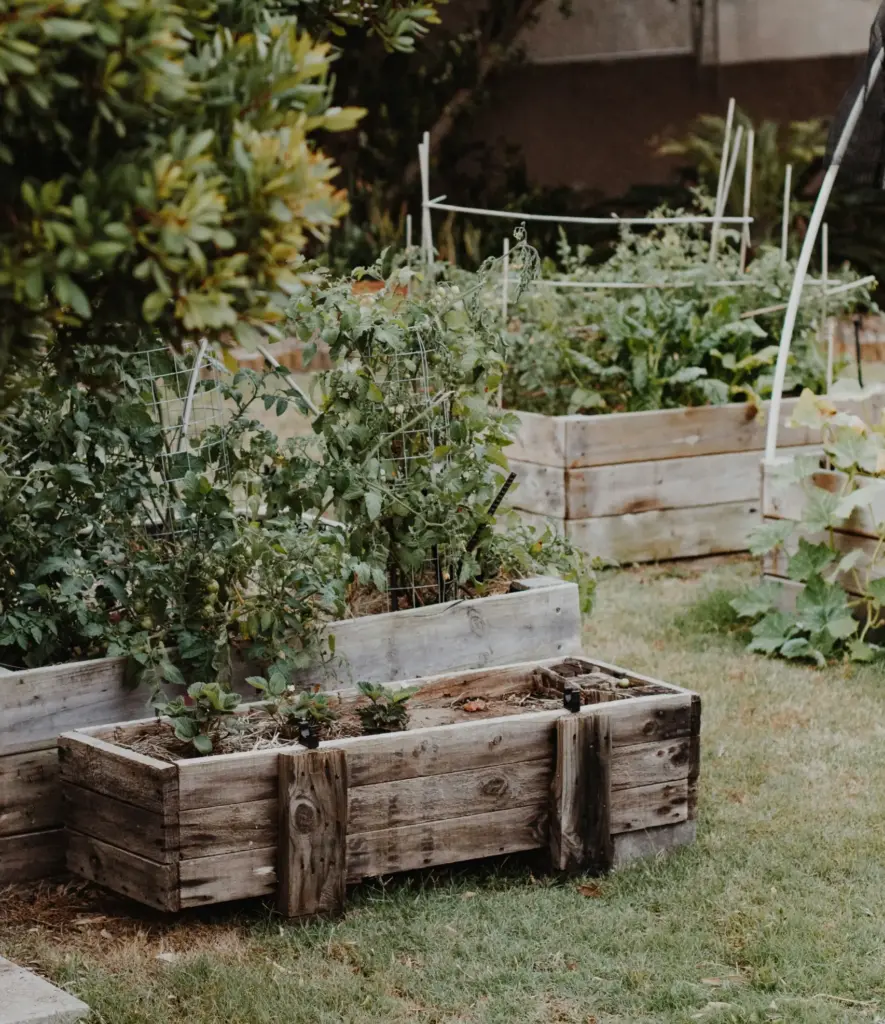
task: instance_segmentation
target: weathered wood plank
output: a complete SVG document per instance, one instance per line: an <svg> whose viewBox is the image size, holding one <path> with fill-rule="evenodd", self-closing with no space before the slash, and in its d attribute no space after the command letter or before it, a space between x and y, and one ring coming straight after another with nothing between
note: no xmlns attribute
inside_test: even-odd
<svg viewBox="0 0 885 1024"><path fill-rule="evenodd" d="M557 721L555 765L550 813L549 842L552 864L555 869L574 873L582 871L607 871L613 856L611 838L611 737L609 720L605 715L585 716L575 715Z"/></svg>
<svg viewBox="0 0 885 1024"><path fill-rule="evenodd" d="M352 788L349 793L348 834L414 825L420 822L458 817L466 811L473 814L486 813L540 803L549 791L552 770L549 759L509 764Z"/></svg>
<svg viewBox="0 0 885 1024"><path fill-rule="evenodd" d="M562 466L548 466L509 459L511 470L517 474L516 486L509 503L517 509L552 517L566 518L566 474Z"/></svg>
<svg viewBox="0 0 885 1024"><path fill-rule="evenodd" d="M688 820L688 778L680 781L613 791L612 798L611 827L614 834L647 829Z"/></svg>
<svg viewBox="0 0 885 1024"><path fill-rule="evenodd" d="M621 833L613 836L613 868L620 869L640 860L661 856L695 843L697 832L697 821L690 820L673 825L662 826L641 831Z"/></svg>
<svg viewBox="0 0 885 1024"><path fill-rule="evenodd" d="M275 798L184 810L180 811L180 848L182 860L204 858L210 850L213 856L275 846L278 838L278 802Z"/></svg>
<svg viewBox="0 0 885 1024"><path fill-rule="evenodd" d="M612 760L611 772L613 790L625 789L688 778L690 773L691 737L618 748Z"/></svg>
<svg viewBox="0 0 885 1024"><path fill-rule="evenodd" d="M125 750L96 737L79 732L61 736L58 741L61 778L63 782L82 786L101 794L119 799L165 816L167 821L177 817L177 799L178 769L176 765L165 763L130 750Z"/></svg>
<svg viewBox="0 0 885 1024"><path fill-rule="evenodd" d="M759 524L760 500L695 508L674 509L592 519L566 521L566 534L579 549L593 555L626 563L658 561L736 552L746 550L748 535Z"/></svg>
<svg viewBox="0 0 885 1024"><path fill-rule="evenodd" d="M691 735L689 743L688 805L688 819L692 821L697 819L698 797L698 790L701 761L701 732L702 700L699 694L693 694L691 700Z"/></svg>
<svg viewBox="0 0 885 1024"><path fill-rule="evenodd" d="M368 833L360 833L347 837L347 882L355 882L364 878L540 848L546 843L548 810L546 794L543 803L483 814L472 815Z"/></svg>
<svg viewBox="0 0 885 1024"><path fill-rule="evenodd" d="M171 863L178 858L178 828L172 823L167 827L161 814L67 782L62 785L62 802L63 820L66 828L113 845L122 843L129 852L159 863Z"/></svg>
<svg viewBox="0 0 885 1024"><path fill-rule="evenodd" d="M619 463L711 455L730 452L760 451L764 449L769 403L764 403L764 413L760 415L752 405L737 404L602 415L561 417L566 423L566 466L571 469ZM788 399L782 403L779 442L781 448L819 444L820 436L810 429L788 427L797 399ZM862 416L869 422L877 419L879 404L875 395L860 400L840 399L839 408ZM546 461L537 457L526 461Z"/></svg>
<svg viewBox="0 0 885 1024"><path fill-rule="evenodd" d="M55 745L28 752L0 757L0 836L34 832L46 828L57 827L60 823L60 798L58 782L58 757Z"/></svg>
<svg viewBox="0 0 885 1024"><path fill-rule="evenodd" d="M851 571L839 573L837 578L841 585L853 593L860 593L870 580L885 577L885 566L880 559L873 561L878 543L876 539L851 533L842 532L837 530L832 533L832 541L835 548L842 556L858 549L861 553L858 563ZM788 567L791 556L798 550L800 535L812 543L821 543L829 538L822 532L801 534L797 531L795 535L787 540L783 546L763 557L763 570L766 575L788 579Z"/></svg>
<svg viewBox="0 0 885 1024"><path fill-rule="evenodd" d="M520 423L514 443L507 449L508 460L565 468L566 464L566 425L567 417L553 417L540 414L515 411Z"/></svg>
<svg viewBox="0 0 885 1024"><path fill-rule="evenodd" d="M566 512L550 512L574 520L589 518L626 515L658 510L699 507L742 502L758 502L760 498L760 452L751 451L697 457L637 462L567 471L565 487ZM519 507L541 512L543 508L528 508L518 490L515 500ZM819 449L802 447L791 451L809 453Z"/></svg>
<svg viewBox="0 0 885 1024"><path fill-rule="evenodd" d="M461 770L475 770L525 761L552 760L555 722L569 712L555 711L461 723L392 734L344 739L322 744L321 749L340 748L347 753L350 788L443 774ZM181 810L185 810L276 798L277 774L275 761L278 749L201 758L178 763ZM675 688L672 694L638 698L605 706L605 714L610 716L613 746L628 746L689 736L690 730L690 693ZM631 677L647 682L652 680L632 673ZM581 713L599 713L599 705ZM594 659L591 663L610 668Z"/></svg>
<svg viewBox="0 0 885 1024"><path fill-rule="evenodd" d="M80 877L92 881L118 893L160 910L175 911L179 909L178 888L178 863L161 864L78 832L67 830L67 866L70 871Z"/></svg>
<svg viewBox="0 0 885 1024"><path fill-rule="evenodd" d="M581 646L581 615L577 584L560 582L556 586L374 615L330 624L326 632L335 636L335 657L330 664L309 669L299 680L303 682L339 685L361 681L381 682L418 676L427 677L449 672L578 653Z"/></svg>
<svg viewBox="0 0 885 1024"><path fill-rule="evenodd" d="M43 741L53 740L61 733L100 722L142 717L148 706L148 693L124 688L125 658L93 660L12 673L3 677L0 693L0 754L20 751Z"/></svg>
<svg viewBox="0 0 885 1024"><path fill-rule="evenodd" d="M801 484L781 485L774 476L771 468L765 467L764 474L763 505L762 509L764 517L801 521L809 496ZM841 531L878 539L879 535L878 524L885 524L885 495L880 491L880 479L859 477L856 482L859 490L870 490L869 503L856 510L852 516L842 520L838 527ZM843 472L822 470L809 479L809 483L834 494L842 494L847 478Z"/></svg>
<svg viewBox="0 0 885 1024"><path fill-rule="evenodd" d="M65 836L64 829L56 828L46 830L9 836L0 838L0 886L27 882L64 873L65 866Z"/></svg>
<svg viewBox="0 0 885 1024"><path fill-rule="evenodd" d="M185 908L258 897L274 893L277 883L277 846L270 847L183 861L179 863L181 908Z"/></svg>
<svg viewBox="0 0 885 1024"><path fill-rule="evenodd" d="M279 912L290 918L343 912L346 891L347 767L344 752L315 750L302 753L283 753L279 755L279 836L277 906Z"/></svg>

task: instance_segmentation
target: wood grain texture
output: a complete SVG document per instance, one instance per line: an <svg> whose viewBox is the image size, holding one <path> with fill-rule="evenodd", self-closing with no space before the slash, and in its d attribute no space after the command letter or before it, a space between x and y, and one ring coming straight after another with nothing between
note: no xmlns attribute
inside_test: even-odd
<svg viewBox="0 0 885 1024"><path fill-rule="evenodd" d="M691 735L689 743L688 803L687 814L689 822L697 819L698 799L698 791L701 763L701 734L702 700L699 694L693 694L691 700Z"/></svg>
<svg viewBox="0 0 885 1024"><path fill-rule="evenodd" d="M0 886L23 883L61 874L65 868L65 834L63 829L58 828L4 837L0 838Z"/></svg>
<svg viewBox="0 0 885 1024"><path fill-rule="evenodd" d="M738 404L603 415L560 417L566 424L567 468L574 469L593 466L684 457L694 457L733 452L760 451L764 450L769 403L764 403L764 414L759 416L751 405ZM788 427L797 399L787 399L782 403L779 445L784 448L820 444L820 435L808 429ZM869 422L878 420L881 399L873 395L861 400L838 400L839 408L862 416Z"/></svg>
<svg viewBox="0 0 885 1024"><path fill-rule="evenodd" d="M57 750L54 743L51 747L0 757L0 836L34 832L47 828L58 827L61 821Z"/></svg>
<svg viewBox="0 0 885 1024"><path fill-rule="evenodd" d="M746 551L748 534L759 524L760 500L699 507L644 512L635 514L566 521L566 535L580 550L593 555L627 564Z"/></svg>
<svg viewBox="0 0 885 1024"><path fill-rule="evenodd" d="M171 863L178 859L178 825L172 821L168 828L161 814L67 782L62 785L62 813L65 827L110 844L124 847L127 851L160 863Z"/></svg>
<svg viewBox="0 0 885 1024"><path fill-rule="evenodd" d="M619 747L612 760L611 773L613 790L623 789L688 778L690 773L691 737L633 746Z"/></svg>
<svg viewBox="0 0 885 1024"><path fill-rule="evenodd" d="M545 516L560 518L566 518L566 471L560 466L548 466L510 459L510 469L517 474L516 485L508 502L515 508Z"/></svg>
<svg viewBox="0 0 885 1024"><path fill-rule="evenodd" d="M542 803L483 814L471 815L374 832L350 835L347 842L347 882L355 882L365 878L540 848L546 844L548 804L546 794Z"/></svg>
<svg viewBox="0 0 885 1024"><path fill-rule="evenodd" d="M660 826L641 831L621 833L613 836L613 868L620 869L638 861L663 856L695 842L697 834L697 821L690 820L673 825Z"/></svg>
<svg viewBox="0 0 885 1024"><path fill-rule="evenodd" d="M377 784L351 789L349 795L348 834L414 825L420 822L453 818L466 813L488 813L542 802L550 786L551 770L549 760L545 759Z"/></svg>
<svg viewBox="0 0 885 1024"><path fill-rule="evenodd" d="M680 781L613 791L612 796L611 826L613 834L642 830L688 820L688 778Z"/></svg>
<svg viewBox="0 0 885 1024"><path fill-rule="evenodd" d="M59 738L59 758L62 782L82 786L103 795L119 799L147 810L160 813L168 822L178 817L178 769L176 765L163 762L114 745L96 737L77 732L67 734Z"/></svg>
<svg viewBox="0 0 885 1024"><path fill-rule="evenodd" d="M344 908L346 889L347 821L347 762L343 752L334 750L314 750L301 753L281 753L278 759L279 781L279 847L277 867L277 910L288 918L341 913Z"/></svg>
<svg viewBox="0 0 885 1024"><path fill-rule="evenodd" d="M178 883L178 863L161 864L102 841L69 829L67 833L67 867L73 874L94 882L117 893L163 911L179 910Z"/></svg>
<svg viewBox="0 0 885 1024"><path fill-rule="evenodd" d="M194 859L210 855L221 855L275 846L278 839L278 801L276 797L248 802L235 802L221 805L180 811L180 850L182 860Z"/></svg>
<svg viewBox="0 0 885 1024"><path fill-rule="evenodd" d="M335 636L335 657L330 664L313 668L298 679L305 684L345 685L363 681L386 682L390 680L433 676L442 673L512 663L530 659L572 655L580 652L581 617L577 584L560 582L554 586L363 617L329 624L325 632Z"/></svg>
<svg viewBox="0 0 885 1024"><path fill-rule="evenodd" d="M277 885L277 847L275 846L181 861L179 865L180 879L180 900L182 909L193 907L259 897L274 893Z"/></svg>
<svg viewBox="0 0 885 1024"><path fill-rule="evenodd" d="M508 447L507 452L508 460L565 468L566 464L566 424L569 417L555 417L539 414L516 411L520 424L513 444Z"/></svg>
<svg viewBox="0 0 885 1024"><path fill-rule="evenodd" d="M765 466L763 472L763 515L767 518L801 521L807 501L806 491L801 484L781 485L777 480L773 467ZM858 490L870 490L870 498L868 503L855 511L851 516L840 521L839 526L840 531L878 539L879 535L878 524L885 523L885 495L880 490L881 480L861 477L856 480ZM843 493L847 477L842 472L821 470L813 475L810 482L821 489L837 495Z"/></svg>

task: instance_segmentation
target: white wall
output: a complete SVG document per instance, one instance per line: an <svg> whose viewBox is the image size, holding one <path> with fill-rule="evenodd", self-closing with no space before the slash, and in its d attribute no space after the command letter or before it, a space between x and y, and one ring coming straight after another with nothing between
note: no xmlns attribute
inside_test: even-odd
<svg viewBox="0 0 885 1024"><path fill-rule="evenodd" d="M716 62L712 29L714 10L718 2L720 31L718 61L724 64L787 60L862 53L867 49L870 26L879 6L879 0L707 0L705 61ZM549 0L538 24L526 37L528 59L539 63L637 57L645 55L692 52L690 0L573 0L574 15L564 20L558 13L556 0Z"/></svg>

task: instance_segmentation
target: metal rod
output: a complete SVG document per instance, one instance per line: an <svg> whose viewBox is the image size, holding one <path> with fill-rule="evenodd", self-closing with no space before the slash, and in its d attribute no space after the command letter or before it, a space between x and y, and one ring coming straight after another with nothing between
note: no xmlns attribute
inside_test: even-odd
<svg viewBox="0 0 885 1024"><path fill-rule="evenodd" d="M647 217L625 218L615 216L607 217L581 217L540 214L469 207L431 201L427 204L430 209L435 210L523 221L572 224L623 226L649 226L683 224L712 224L717 220L714 216L693 215L665 217ZM744 217L723 217L718 219L721 224L744 224Z"/></svg>
<svg viewBox="0 0 885 1024"><path fill-rule="evenodd" d="M516 478L516 472L511 472L505 481L486 513L488 517L494 516L503 500ZM471 537L468 541L465 550L469 553L475 548L485 524L478 525Z"/></svg>
<svg viewBox="0 0 885 1024"><path fill-rule="evenodd" d="M863 319L859 316L855 316L854 321L855 351L858 383L861 390L864 387L862 361L861 328Z"/></svg>

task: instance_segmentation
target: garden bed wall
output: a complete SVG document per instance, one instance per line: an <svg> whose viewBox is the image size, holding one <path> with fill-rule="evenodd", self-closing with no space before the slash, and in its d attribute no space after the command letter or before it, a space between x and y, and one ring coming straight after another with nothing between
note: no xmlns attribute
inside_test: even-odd
<svg viewBox="0 0 885 1024"><path fill-rule="evenodd" d="M545 576L515 583L515 593L341 621L328 627L336 638L336 660L304 675L303 684L338 685L360 681L385 681L502 664L530 658L568 656L580 651L581 619L577 585ZM46 877L62 870L64 858L60 816L56 740L61 733L83 727L141 718L146 714L148 695L144 690L127 690L124 685L126 659L102 659L0 675L0 885Z"/></svg>
<svg viewBox="0 0 885 1024"><path fill-rule="evenodd" d="M849 592L858 594L868 579L885 576L885 566L880 557L877 565L870 570L881 537L876 524L885 522L885 499L880 495L872 499L870 506L856 510L852 516L842 521L832 534L832 540L837 550L843 555L859 549L862 554L854 571L840 575L839 582ZM776 480L776 464L763 466L763 500L762 505L764 521L790 520L798 523L802 521L807 495L801 484L786 485ZM785 601L792 603L803 585L788 578L788 565L790 557L798 549L799 531L788 543L763 559L763 571L766 579L783 584ZM815 485L835 493L841 492L845 482L845 475L837 471L821 469L812 479ZM813 544L828 539L822 534L805 532L804 536ZM856 483L859 488L868 487L879 480L859 478Z"/></svg>
<svg viewBox="0 0 885 1024"><path fill-rule="evenodd" d="M694 839L699 765L700 700L695 694L595 662L591 665L650 688L652 695L585 706L577 714L560 709L323 742L311 753L296 745L167 763L133 752L116 742L156 728L155 722L132 723L71 733L61 738L66 827L70 830L68 865L74 873L165 911L267 895L282 886L280 907L292 916L342 907L344 886L368 877L548 847L555 867L586 866L586 840L603 855L600 870L687 843ZM448 698L512 693L515 687L530 687L539 666L554 667L556 659L442 677L424 682L421 695Z"/></svg>
<svg viewBox="0 0 885 1024"><path fill-rule="evenodd" d="M531 523L556 527L586 553L624 563L648 562L746 551L748 534L758 523L761 508L760 465L765 445L766 419L748 404L728 405L606 415L553 417L520 412L521 428L508 456L519 483L512 503ZM796 399L783 402L780 447L793 454L821 443L815 431L787 427ZM855 401L839 401L839 407L877 422L885 405L885 396L876 393Z"/></svg>

